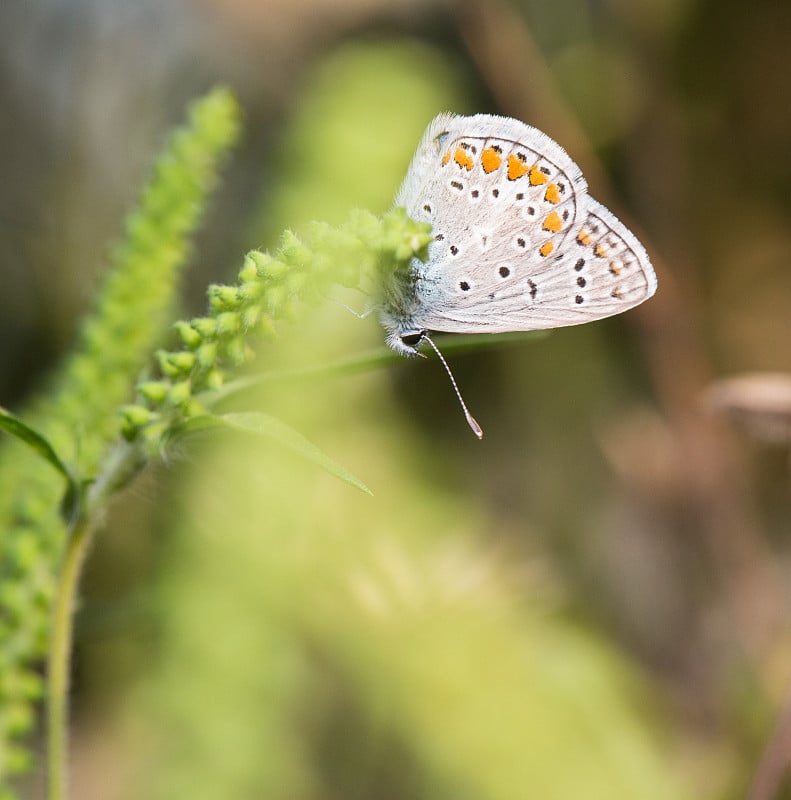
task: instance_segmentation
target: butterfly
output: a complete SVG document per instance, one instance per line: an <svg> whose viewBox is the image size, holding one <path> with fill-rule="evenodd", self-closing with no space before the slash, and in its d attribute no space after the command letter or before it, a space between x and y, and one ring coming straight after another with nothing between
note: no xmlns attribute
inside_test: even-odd
<svg viewBox="0 0 791 800"><path fill-rule="evenodd" d="M416 356L425 341L441 356L428 334L432 331L458 333L496 333L548 329L594 321L626 311L654 295L657 279L645 249L627 227L588 194L584 176L562 147L540 130L512 118L481 114L467 117L445 113L435 117L426 131L395 200L414 220L431 223L433 235L426 262L413 258L408 271L389 275L383 284L379 315L390 347L401 355ZM483 435L458 396L476 435Z"/></svg>

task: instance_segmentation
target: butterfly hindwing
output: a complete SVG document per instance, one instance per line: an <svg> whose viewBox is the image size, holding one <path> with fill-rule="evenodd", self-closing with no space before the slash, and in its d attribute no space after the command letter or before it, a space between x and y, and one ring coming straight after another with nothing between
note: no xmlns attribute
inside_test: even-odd
<svg viewBox="0 0 791 800"><path fill-rule="evenodd" d="M382 317L386 325L397 333L424 329L452 332L501 332L552 328L592 321L625 311L653 295L657 283L647 254L634 235L604 207L589 196L583 174L563 149L543 133L516 120L482 115L467 118L442 115L430 125L397 198L413 218L431 223L434 234L427 263L414 261L412 280Z"/></svg>

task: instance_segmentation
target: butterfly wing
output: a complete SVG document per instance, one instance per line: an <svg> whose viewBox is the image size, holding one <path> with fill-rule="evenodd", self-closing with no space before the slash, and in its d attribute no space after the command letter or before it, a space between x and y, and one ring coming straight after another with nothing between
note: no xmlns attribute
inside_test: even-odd
<svg viewBox="0 0 791 800"><path fill-rule="evenodd" d="M553 328L596 320L625 311L651 296L656 288L655 276L646 252L633 234L609 211L589 196L580 170L560 146L538 130L515 120L485 115L464 118L441 115L430 126L396 201L406 206L411 217L431 222L435 236L426 264L415 263L413 282L393 316L402 332L423 329L452 332L500 332Z"/></svg>

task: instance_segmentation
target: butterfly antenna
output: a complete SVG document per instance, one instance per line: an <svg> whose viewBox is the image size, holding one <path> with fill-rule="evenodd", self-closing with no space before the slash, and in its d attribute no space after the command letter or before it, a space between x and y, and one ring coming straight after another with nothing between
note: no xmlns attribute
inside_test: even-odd
<svg viewBox="0 0 791 800"><path fill-rule="evenodd" d="M482 429L478 423L470 413L463 399L455 379L444 357L432 340L428 335L424 333L421 338L428 342L442 363L448 375L467 421L470 427L479 440L483 438L483 433Z"/></svg>

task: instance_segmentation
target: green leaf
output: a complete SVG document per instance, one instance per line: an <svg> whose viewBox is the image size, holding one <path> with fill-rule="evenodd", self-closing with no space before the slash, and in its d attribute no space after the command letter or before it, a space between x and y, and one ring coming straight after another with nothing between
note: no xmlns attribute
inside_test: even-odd
<svg viewBox="0 0 791 800"><path fill-rule="evenodd" d="M19 418L0 406L0 429L14 436L24 442L49 463L64 476L70 485L74 483L73 479L68 469L45 436L37 431Z"/></svg>
<svg viewBox="0 0 791 800"><path fill-rule="evenodd" d="M206 414L194 417L179 425L173 435L174 437L205 430L222 429L251 433L269 438L317 465L329 473L369 495L373 494L366 485L347 470L328 456L296 430L274 417L258 412L242 412L219 415Z"/></svg>
<svg viewBox="0 0 791 800"><path fill-rule="evenodd" d="M340 359L308 367L266 372L229 381L219 388L198 395L203 402L213 407L222 402L270 383L342 376L407 363L405 359L389 348L382 346ZM551 331L540 330L499 334L478 334L439 336L435 337L435 342L444 355L458 355L505 346L511 346L548 337Z"/></svg>
<svg viewBox="0 0 791 800"><path fill-rule="evenodd" d="M0 406L0 431L4 431L15 437L26 444L35 452L58 471L66 479L66 490L61 505L61 512L64 519L69 520L73 519L77 514L80 495L80 489L74 477L46 437L19 418L4 408Z"/></svg>

